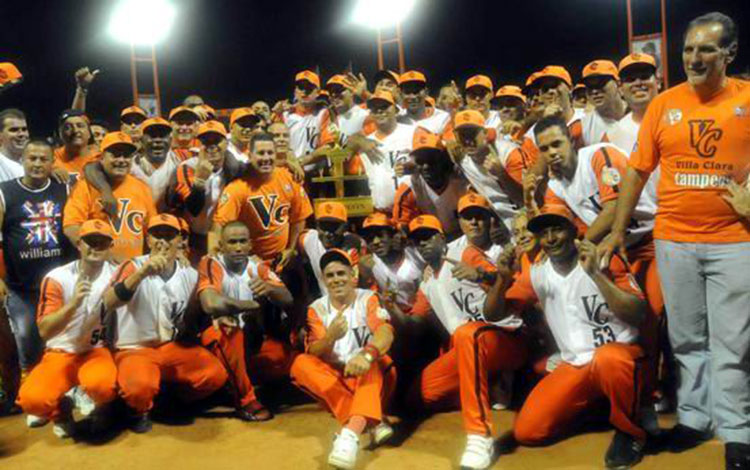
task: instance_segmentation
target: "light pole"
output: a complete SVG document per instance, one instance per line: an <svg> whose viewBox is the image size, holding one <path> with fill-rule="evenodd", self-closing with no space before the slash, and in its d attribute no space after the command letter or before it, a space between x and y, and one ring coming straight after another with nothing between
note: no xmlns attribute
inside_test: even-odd
<svg viewBox="0 0 750 470"><path fill-rule="evenodd" d="M147 111L149 115L161 115L160 93L155 45L165 39L172 25L176 13L173 5L167 0L123 0L114 8L109 25L109 32L117 41L130 44L131 68L131 81L133 93L133 102ZM137 75L139 62L151 65L152 85L152 93L143 93L139 91ZM145 48L145 55L136 55L136 48Z"/></svg>
<svg viewBox="0 0 750 470"><path fill-rule="evenodd" d="M401 28L401 24L413 9L418 0L357 0L352 18L354 23L377 30L378 60L378 70L385 70L384 51L384 46L390 44L397 44L399 71L402 74L405 70L404 49ZM384 37L383 30L393 30L394 34L390 37Z"/></svg>

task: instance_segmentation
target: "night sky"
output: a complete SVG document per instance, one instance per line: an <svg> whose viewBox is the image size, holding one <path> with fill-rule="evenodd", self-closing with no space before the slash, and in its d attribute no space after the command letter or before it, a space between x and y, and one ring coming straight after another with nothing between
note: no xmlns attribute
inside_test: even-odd
<svg viewBox="0 0 750 470"><path fill-rule="evenodd" d="M375 32L347 22L354 0L231 0L173 0L179 15L167 41L157 47L162 95L162 108L167 111L190 93L197 92L216 108L243 106L261 98L272 103L291 96L294 72L318 66L324 79L344 69L351 60L355 71L363 71L369 78L376 69ZM566 65L576 81L584 64L599 57L617 61L628 52L625 0L422 0L404 24L406 66L425 71L433 91L454 78L459 84L475 73L487 73L496 84L522 84L527 75L547 64ZM113 0L23 0L2 2L3 24L0 61L14 61L26 78L21 86L0 95L0 108L19 107L27 113L33 136L47 136L52 130L59 112L70 105L75 87L73 72L83 64L103 70L89 94L89 115L115 123L120 109L132 103L128 47L114 42L106 31ZM667 0L670 76L672 85L684 80L680 58L681 39L689 19L715 9L731 15L740 26L740 54L730 72L746 71L750 66L750 33L741 29L750 23L748 0ZM658 31L658 0L633 0L636 35ZM390 66L396 67L396 53L392 50Z"/></svg>

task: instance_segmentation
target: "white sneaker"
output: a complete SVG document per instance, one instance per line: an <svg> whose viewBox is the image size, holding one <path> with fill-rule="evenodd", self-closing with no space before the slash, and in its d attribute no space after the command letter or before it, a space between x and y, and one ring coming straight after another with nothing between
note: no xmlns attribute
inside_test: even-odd
<svg viewBox="0 0 750 470"><path fill-rule="evenodd" d="M353 469L355 465L359 446L359 438L356 433L348 429L344 428L336 437L333 443L333 447L328 459L328 464L338 469L349 470Z"/></svg>
<svg viewBox="0 0 750 470"><path fill-rule="evenodd" d="M87 417L93 412L96 407L96 405L92 399L86 393L81 387L75 387L75 391L74 396L75 407L78 409L82 416Z"/></svg>
<svg viewBox="0 0 750 470"><path fill-rule="evenodd" d="M514 381L514 372L504 372L496 378L495 383L491 384L492 409L497 411L501 410L505 410L509 408L512 400L512 393Z"/></svg>
<svg viewBox="0 0 750 470"><path fill-rule="evenodd" d="M58 438L65 439L71 437L73 433L74 429L74 422L71 420L67 420L65 421L54 422L53 427L53 432Z"/></svg>
<svg viewBox="0 0 750 470"><path fill-rule="evenodd" d="M381 421L378 425L371 430L372 438L373 443L377 446L379 446L385 443L394 435L394 431L392 427L387 423L385 421Z"/></svg>
<svg viewBox="0 0 750 470"><path fill-rule="evenodd" d="M29 414L26 419L27 426L30 428L36 428L45 426L49 421L49 420L43 417L38 416Z"/></svg>
<svg viewBox="0 0 750 470"><path fill-rule="evenodd" d="M491 464L494 451L494 442L493 438L474 434L467 435L467 444L461 459L460 464L461 469L472 470L488 469Z"/></svg>

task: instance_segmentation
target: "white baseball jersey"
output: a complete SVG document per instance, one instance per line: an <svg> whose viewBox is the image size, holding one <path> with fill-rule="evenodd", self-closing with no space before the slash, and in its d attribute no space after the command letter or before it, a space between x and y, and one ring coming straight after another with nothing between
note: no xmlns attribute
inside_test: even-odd
<svg viewBox="0 0 750 470"><path fill-rule="evenodd" d="M150 187L154 202L160 212L166 210L165 195L167 189L181 161L177 155L171 150L169 150L166 159L158 168L154 168L145 156L141 155L139 161L134 161L131 170L131 174L143 181Z"/></svg>
<svg viewBox="0 0 750 470"><path fill-rule="evenodd" d="M444 261L438 272L433 273L422 280L416 302L412 311L412 315L424 315L432 311L451 336L457 328L470 321L486 321L483 313L483 309L486 298L486 292L482 285L468 281L454 278L452 272L453 265ZM491 265L482 252L469 244L456 259L475 267L482 267L486 269ZM519 317L512 315L498 322L491 323L500 327L516 329L522 325L522 321Z"/></svg>
<svg viewBox="0 0 750 470"><path fill-rule="evenodd" d="M290 139L290 148L298 159L309 153L313 152L319 145L321 133L325 131L330 122L328 110L324 108L315 112L303 112L301 106L293 111L283 113L283 120L289 129ZM315 165L308 165L312 167Z"/></svg>
<svg viewBox="0 0 750 470"><path fill-rule="evenodd" d="M518 278L505 295L509 302L519 302L526 305L530 305L537 301L541 304L544 315L561 353L562 360L572 365L579 366L586 364L592 360L596 348L610 342L633 343L638 339L638 329L619 320L610 309L603 296L594 282L579 264L567 275L560 275L553 266L551 260L548 258L543 261L532 265L530 271ZM640 289L625 265L618 257L614 257L610 267L614 281L622 289L642 296Z"/></svg>
<svg viewBox="0 0 750 470"><path fill-rule="evenodd" d="M227 151L234 156L237 161L241 163L248 163L249 159L247 154L239 149L238 147L233 144L230 137L228 135L228 140Z"/></svg>
<svg viewBox="0 0 750 470"><path fill-rule="evenodd" d="M113 263L105 262L96 278L90 279L91 283L90 291L63 329L46 342L46 350L59 350L70 353L77 354L86 352L95 347L103 347L102 341L104 337L102 320L104 316L103 301L103 293L109 286L110 281L117 268ZM76 285L81 275L80 270L80 261L77 260L51 270L42 280L39 307L39 318L57 311L73 299Z"/></svg>
<svg viewBox="0 0 750 470"><path fill-rule="evenodd" d="M183 211L183 215L190 226L191 232L198 234L204 235L208 233L211 227L215 210L222 192L226 184L223 173L223 168L217 172L213 172L206 180L205 187L205 203L201 211L198 216L194 216L187 210ZM192 181L187 175L187 168L194 170L197 166L199 161L199 157L194 157L187 160L181 164L177 171L182 172L182 176L178 175L178 182L186 181Z"/></svg>
<svg viewBox="0 0 750 470"><path fill-rule="evenodd" d="M512 224L512 220L519 208L512 201L510 197L502 187L495 176L489 173L484 167L482 163L477 163L472 156L467 155L460 161L460 169L469 181L474 189L488 201L497 215L503 222L510 231ZM508 158L511 152L515 151L520 149L519 145L513 142L502 139L496 139L494 145L498 155L503 165L507 165Z"/></svg>
<svg viewBox="0 0 750 470"><path fill-rule="evenodd" d="M22 165L8 157L0 151L0 183L24 176L24 171Z"/></svg>
<svg viewBox="0 0 750 470"><path fill-rule="evenodd" d="M613 198L601 194L601 187L611 187L610 193L616 196L621 179L617 162L612 159L622 156L622 151L610 144L598 144L582 148L578 151L577 168L572 180L551 178L548 183L548 191L558 198L564 201L571 211L589 227L594 222L602 210L603 203ZM642 196L639 200L633 213L633 222L629 226L626 241L629 246L638 242L653 231L655 210L655 202L650 200L647 196Z"/></svg>
<svg viewBox="0 0 750 470"><path fill-rule="evenodd" d="M396 302L403 309L410 310L414 303L421 279L424 268L424 263L421 258L415 256L411 250L405 250L403 257L393 265L389 265L378 256L373 254L374 265L372 269L373 276L378 286L379 291L382 292L389 290L396 293Z"/></svg>
<svg viewBox="0 0 750 470"><path fill-rule="evenodd" d="M499 134L499 131L502 124L502 120L498 111L494 110L490 110L488 116L485 120L485 128L491 128L497 130Z"/></svg>
<svg viewBox="0 0 750 470"><path fill-rule="evenodd" d="M381 307L375 293L369 290L361 289L356 289L356 298L353 303L345 307L343 311L339 312L331 305L329 296L325 295L312 303L308 310L308 344L323 338L327 329L338 315L342 313L347 321L348 327L346 334L335 342L330 355L323 359L328 363L338 365L346 364L353 357L360 352L363 347L369 343L378 327L390 320L388 312Z"/></svg>
<svg viewBox="0 0 750 470"><path fill-rule="evenodd" d="M464 251L469 245L469 241L467 235L462 235L462 236L451 242L447 246L448 250L446 256L449 258L457 260L461 259ZM503 246L493 244L486 250L480 250L485 254L487 261L494 265L499 256L503 251ZM480 248L475 246L474 248L478 249Z"/></svg>
<svg viewBox="0 0 750 470"><path fill-rule="evenodd" d="M227 297L239 300L255 300L253 292L249 285L251 281L258 278L276 285L282 285L281 279L271 270L267 264L259 262L252 257L248 257L246 266L241 273L234 272L227 268L224 255L217 256L204 256L199 266L199 275L198 294L209 287Z"/></svg>
<svg viewBox="0 0 750 470"><path fill-rule="evenodd" d="M322 272L320 268L320 260L327 250L321 241L319 232L315 229L305 230L300 236L299 243L301 249L308 258L322 294L327 294L327 289L324 282ZM342 245L335 247L350 253L353 251L359 252L362 247L363 243L361 239L355 235L350 233L345 233Z"/></svg>
<svg viewBox="0 0 750 470"><path fill-rule="evenodd" d="M404 109L400 116L400 121L406 124L412 125L423 128L433 134L442 135L445 131L451 122L451 115L447 112L443 110L435 108L425 108L427 116L417 120L410 118Z"/></svg>
<svg viewBox="0 0 750 470"><path fill-rule="evenodd" d="M362 132L365 122L370 115L369 110L365 107L354 105L349 110L344 113L335 115L335 124L340 132L339 135L339 143L341 146L345 145L348 138L353 135Z"/></svg>
<svg viewBox="0 0 750 470"><path fill-rule="evenodd" d="M617 124L617 120L603 117L596 109L586 113L581 121L582 129L582 134L584 145L588 146L601 143L606 134Z"/></svg>
<svg viewBox="0 0 750 470"><path fill-rule="evenodd" d="M374 206L378 211L391 212L394 202L396 190L401 183L406 180L406 177L397 178L394 171L395 164L407 162L413 146L413 139L416 128L413 126L397 123L396 128L388 135L383 135L376 131L370 133L368 137L378 142L378 148L384 156L383 160L377 163L372 162L364 152L359 154L366 173L368 177L368 182Z"/></svg>
<svg viewBox="0 0 750 470"><path fill-rule="evenodd" d="M137 286L133 298L117 311L117 331L115 345L117 349L136 349L142 347L154 347L173 340L177 334L176 325L184 315L195 291L198 279L198 272L190 266L186 267L175 261L175 271L169 279L164 279L158 275L148 276ZM131 259L122 264L115 276L115 282L122 281L142 266L148 259L148 254Z"/></svg>
<svg viewBox="0 0 750 470"><path fill-rule="evenodd" d="M394 219L401 223L405 223L401 215L409 215L409 212L414 212L414 217L418 213L435 215L440 221L445 233L450 234L460 231L456 211L459 199L468 191L468 181L461 175L454 172L449 177L448 183L441 193L438 193L425 182L421 175L417 174L410 175L405 178L398 191L399 199L395 202L397 206L395 212Z"/></svg>
<svg viewBox="0 0 750 470"><path fill-rule="evenodd" d="M583 120L586 114L585 110L580 108L573 108L573 114L570 120L566 123L569 128L574 122ZM526 132L525 136L529 138L533 141L535 145L538 145L534 131L536 123Z"/></svg>
<svg viewBox="0 0 750 470"><path fill-rule="evenodd" d="M624 154L629 158L631 154L635 149L637 142L640 124L634 121L632 112L625 116L607 132L607 141L613 144L624 151ZM655 207L657 200L657 187L660 175L660 167L657 167L650 175L642 194L646 194L654 203Z"/></svg>

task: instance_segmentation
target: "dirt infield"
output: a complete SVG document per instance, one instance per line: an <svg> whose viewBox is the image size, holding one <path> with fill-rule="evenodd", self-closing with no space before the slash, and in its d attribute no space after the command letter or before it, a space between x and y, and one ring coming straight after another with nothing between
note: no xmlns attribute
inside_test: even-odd
<svg viewBox="0 0 750 470"><path fill-rule="evenodd" d="M40 429L28 429L22 416L0 418L0 467L4 470L95 470L104 469L133 470L156 469L207 470L221 469L280 470L327 469L325 462L336 425L333 419L314 404L306 404L280 413L274 420L264 423L245 423L225 417L225 413L212 412L190 424L176 425L156 424L149 435L137 435L125 430L105 444L63 441L54 436L49 425ZM370 470L439 470L456 468L464 443L459 413L447 413L434 416L421 424L418 429L399 446L361 452L359 468ZM603 468L603 457L612 435L611 430L575 436L553 446L544 448L520 448L500 457L493 469L537 470L542 469L586 470ZM645 470L710 470L723 468L723 447L718 441L712 441L689 452L677 455L666 453L647 457L635 468ZM495 412L495 422L503 432L510 428L514 412ZM661 426L671 426L672 419L664 419Z"/></svg>

